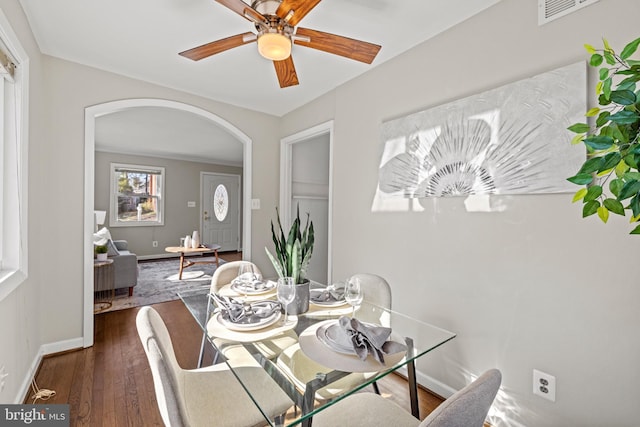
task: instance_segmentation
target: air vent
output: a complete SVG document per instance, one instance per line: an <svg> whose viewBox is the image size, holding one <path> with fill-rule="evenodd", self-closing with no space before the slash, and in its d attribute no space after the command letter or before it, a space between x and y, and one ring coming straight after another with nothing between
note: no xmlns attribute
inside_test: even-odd
<svg viewBox="0 0 640 427"><path fill-rule="evenodd" d="M551 21L571 13L577 10L599 1L600 0L538 0L538 11L539 25L545 24Z"/></svg>

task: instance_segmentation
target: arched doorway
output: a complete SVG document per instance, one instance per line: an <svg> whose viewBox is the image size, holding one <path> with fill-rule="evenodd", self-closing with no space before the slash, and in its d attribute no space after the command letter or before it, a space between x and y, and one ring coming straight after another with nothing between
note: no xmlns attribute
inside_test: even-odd
<svg viewBox="0 0 640 427"><path fill-rule="evenodd" d="M188 104L170 100L141 98L115 101L92 106L85 108L85 152L84 185L84 211L83 284L83 347L93 346L94 321L93 316L93 246L92 235L94 231L94 212L95 122L98 117L115 112L138 107L162 107L195 114L213 122L233 135L243 144L243 200L244 206L251 206L251 164L252 142L248 136L230 123L218 116L210 112ZM251 259L251 209L244 209L242 214L243 230L243 258Z"/></svg>

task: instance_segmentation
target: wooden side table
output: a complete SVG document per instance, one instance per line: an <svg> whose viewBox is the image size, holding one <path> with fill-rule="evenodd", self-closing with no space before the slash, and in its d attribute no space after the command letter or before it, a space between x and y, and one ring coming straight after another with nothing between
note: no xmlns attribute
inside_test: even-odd
<svg viewBox="0 0 640 427"><path fill-rule="evenodd" d="M177 247L166 247L165 250L167 252L180 254L178 279L182 281L183 271L186 268L196 264L208 264L215 263L218 268L219 266L218 248L219 250L221 245L213 244L206 247L193 248ZM208 252L214 252L215 256L215 261L193 261L185 259L185 254L193 255L198 254L203 254ZM199 275L203 275L201 271Z"/></svg>
<svg viewBox="0 0 640 427"><path fill-rule="evenodd" d="M99 312L111 307L115 292L115 285L114 262L111 258L105 261L100 261L94 260L94 312Z"/></svg>

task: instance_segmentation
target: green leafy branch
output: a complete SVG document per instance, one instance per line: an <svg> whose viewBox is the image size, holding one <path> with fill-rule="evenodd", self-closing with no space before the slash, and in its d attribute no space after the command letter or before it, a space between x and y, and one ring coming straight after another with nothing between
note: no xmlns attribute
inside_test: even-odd
<svg viewBox="0 0 640 427"><path fill-rule="evenodd" d="M625 216L627 211L631 211L631 223L640 221L640 140L640 90L635 90L640 78L640 61L630 59L640 44L640 38L627 44L618 55L605 39L603 39L604 48L598 51L591 45L585 44L585 49L591 54L590 65L598 69L599 82L596 86L596 94L599 106L589 109L585 115L594 124L576 123L567 128L576 134L571 144L583 143L587 150L587 158L577 174L567 179L571 182L585 187L576 192L573 198L573 203L582 200L584 204L582 216L586 217L596 214L606 224L610 213ZM640 234L640 224L631 231L631 234ZM608 186L608 194L603 190Z"/></svg>

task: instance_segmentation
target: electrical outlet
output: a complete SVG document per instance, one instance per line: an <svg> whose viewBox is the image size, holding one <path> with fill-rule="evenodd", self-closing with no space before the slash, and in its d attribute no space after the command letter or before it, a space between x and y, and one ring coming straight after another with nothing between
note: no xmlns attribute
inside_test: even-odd
<svg viewBox="0 0 640 427"><path fill-rule="evenodd" d="M533 372L533 393L544 398L553 402L555 402L556 390L556 380L554 376L534 369Z"/></svg>
<svg viewBox="0 0 640 427"><path fill-rule="evenodd" d="M152 243L152 247L158 247L158 241L153 241Z"/></svg>
<svg viewBox="0 0 640 427"><path fill-rule="evenodd" d="M6 381L5 382L5 378L9 375L6 372L5 367L3 366L1 367L0 368L0 392L2 392L4 390Z"/></svg>

